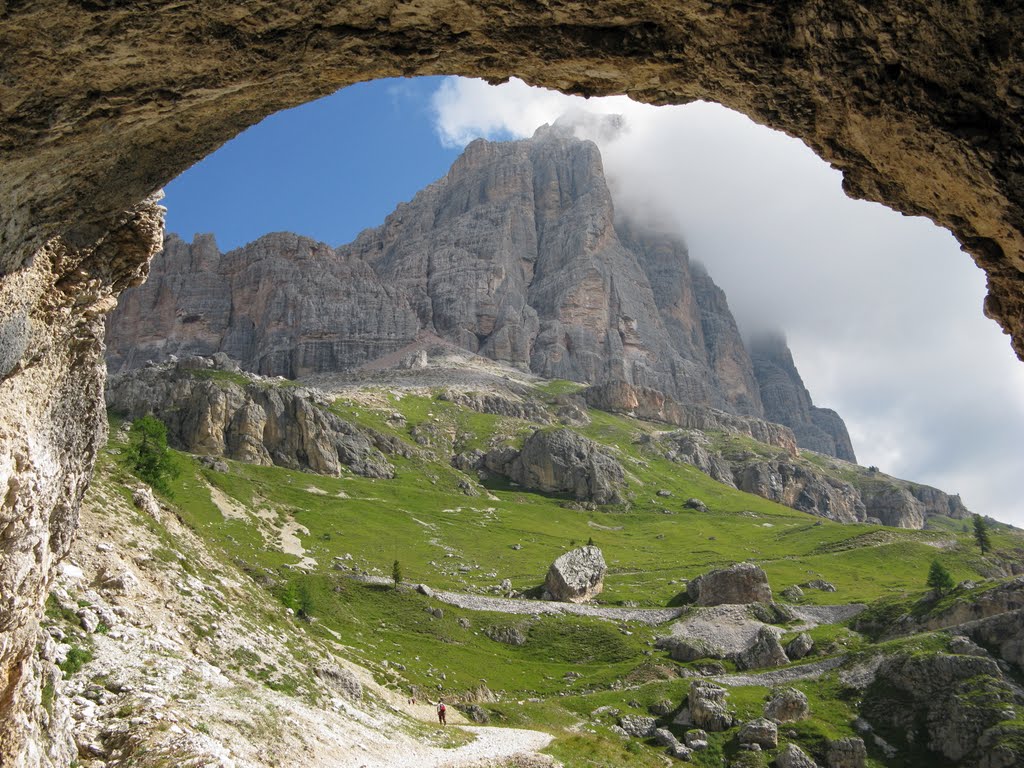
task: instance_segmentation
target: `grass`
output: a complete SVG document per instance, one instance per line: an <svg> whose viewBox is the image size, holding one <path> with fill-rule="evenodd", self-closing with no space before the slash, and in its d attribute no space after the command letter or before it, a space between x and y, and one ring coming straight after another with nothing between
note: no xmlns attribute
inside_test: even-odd
<svg viewBox="0 0 1024 768"><path fill-rule="evenodd" d="M601 705L640 715L662 698L681 705L689 683L676 678L682 667L651 647L660 630L575 616L518 616L461 610L412 591L357 582L333 568L336 564L387 577L397 559L407 583L424 582L435 588L484 593L507 577L517 591L537 587L556 556L593 538L610 565L600 603L664 606L675 602L688 580L710 569L749 559L763 566L775 591L821 577L837 586L836 594L807 589L800 603L872 603L868 617L882 624L918 607L931 561L938 556L956 580L980 579L985 563L960 525L942 523L927 532L831 523L719 484L693 468L666 460L643 439L665 426L595 411L583 432L617 458L627 471L626 503L590 510L495 479L468 496L459 485L468 478L449 464L453 453L519 442L534 426L519 420L473 412L432 396L380 392L334 402L331 411L352 422L405 442L410 457L390 456L397 477L385 481L350 474L334 477L228 462L228 472L216 472L186 454L175 454L180 471L168 498L180 520L204 540L215 557L251 576L254 604L231 605L255 625L271 627L282 637L302 636L329 647L345 646L347 655L369 667L381 685L427 696L471 691L483 684L502 695L500 703L484 704L494 724L540 728L556 736L549 753L569 766L661 766L663 750L651 742L623 741L610 730L615 718L590 716ZM797 685L811 700L813 718L786 728L822 761L827 740L851 734L858 701L833 675ZM931 638L872 645L877 634L826 625L810 631L819 649L857 654L877 649L935 652L944 641ZM269 687L295 696L315 687L309 680L287 672L253 650L236 648L226 664ZM211 578L156 521L140 514L137 521L158 538L157 561ZM732 733L712 735L709 751L694 754L694 765L711 766L739 758ZM767 688L731 688L730 703L744 720L760 715ZM281 551L280 526L291 519L301 526L298 536L306 556L317 561L311 572L298 571L299 556ZM101 452L97 477L113 489L131 479L115 457ZM776 450L735 436L711 435L719 448L770 455ZM520 648L490 640L486 630L512 624L519 626L527 641ZM537 389L545 399L575 391L578 384L551 381ZM1019 533L1000 529L991 531L997 548L1020 548ZM212 616L191 626L198 640L209 641ZM225 515L216 499L223 495L240 511ZM691 496L709 507L704 513L683 506ZM832 466L823 456L804 454L809 463ZM285 605L307 621L284 618Z"/></svg>

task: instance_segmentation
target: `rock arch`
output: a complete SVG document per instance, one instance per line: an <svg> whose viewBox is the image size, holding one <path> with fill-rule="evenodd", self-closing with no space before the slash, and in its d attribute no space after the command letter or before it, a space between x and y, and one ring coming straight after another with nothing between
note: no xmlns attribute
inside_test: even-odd
<svg viewBox="0 0 1024 768"><path fill-rule="evenodd" d="M366 79L397 75L462 74L502 80L514 74L530 83L588 95L623 93L652 104L711 99L805 140L819 155L844 171L846 192L931 218L951 230L989 276L985 311L1009 333L1018 356L1024 357L1024 28L1020 3L854 2L850 0L724 3L671 0L549 0L364 0L359 3L286 0L208 3L201 0L0 0L0 765L47 764L39 752L25 749L39 735L29 693L40 684L33 650L39 609L52 566L65 553L101 434L102 319L124 286L141 279L160 240L162 222L153 202L138 202L238 132L267 115Z"/></svg>

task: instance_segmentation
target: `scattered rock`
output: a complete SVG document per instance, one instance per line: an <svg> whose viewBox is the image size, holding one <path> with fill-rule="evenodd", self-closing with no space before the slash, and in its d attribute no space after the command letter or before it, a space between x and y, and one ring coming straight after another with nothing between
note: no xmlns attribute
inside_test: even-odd
<svg viewBox="0 0 1024 768"><path fill-rule="evenodd" d="M759 630L754 643L746 650L736 655L734 659L738 668L744 670L783 666L790 662L778 639L777 632L774 628L764 625Z"/></svg>
<svg viewBox="0 0 1024 768"><path fill-rule="evenodd" d="M765 572L757 565L750 563L739 563L704 574L689 582L687 592L697 605L710 606L725 604L741 604L757 602L772 602L772 593Z"/></svg>
<svg viewBox="0 0 1024 768"><path fill-rule="evenodd" d="M324 663L317 666L314 671L317 677L324 681L334 690L352 701L361 701L363 694L362 685L353 673L333 663Z"/></svg>
<svg viewBox="0 0 1024 768"><path fill-rule="evenodd" d="M804 596L804 592L799 585L792 585L782 590L781 595L783 597L790 601L797 601Z"/></svg>
<svg viewBox="0 0 1024 768"><path fill-rule="evenodd" d="M722 649L702 638L671 636L656 639L656 647L667 650L672 659L681 662L690 662L705 658L725 658Z"/></svg>
<svg viewBox="0 0 1024 768"><path fill-rule="evenodd" d="M688 700L688 709L692 724L707 731L716 732L722 731L732 727L734 720L733 715L727 711L725 701L728 694L725 688L704 680L693 680L690 686Z"/></svg>
<svg viewBox="0 0 1024 768"><path fill-rule="evenodd" d="M639 715L625 715L620 718L619 725L628 735L635 737L648 737L654 734L657 724L656 719L652 717Z"/></svg>
<svg viewBox="0 0 1024 768"><path fill-rule="evenodd" d="M489 627L484 630L484 634L489 638L494 641L513 646L522 646L526 644L527 638L522 629L518 626L499 626Z"/></svg>
<svg viewBox="0 0 1024 768"><path fill-rule="evenodd" d="M708 748L708 735L704 730L698 729L691 729L686 732L684 737L686 745L690 748L695 751L703 750Z"/></svg>
<svg viewBox="0 0 1024 768"><path fill-rule="evenodd" d="M828 742L827 763L828 768L865 768L867 753L864 741L858 737L848 737Z"/></svg>
<svg viewBox="0 0 1024 768"><path fill-rule="evenodd" d="M800 747L790 742L777 756L774 763L777 768L819 768L818 764L813 761Z"/></svg>
<svg viewBox="0 0 1024 768"><path fill-rule="evenodd" d="M663 489L659 489L656 494L657 496L662 497L672 497L672 492L668 490Z"/></svg>
<svg viewBox="0 0 1024 768"><path fill-rule="evenodd" d="M798 660L807 656L814 649L814 641L807 632L802 632L786 644L785 649L785 654L791 660Z"/></svg>
<svg viewBox="0 0 1024 768"><path fill-rule="evenodd" d="M764 708L764 716L777 723L790 722L801 720L809 717L809 707L808 700L805 694L794 688L775 689Z"/></svg>
<svg viewBox="0 0 1024 768"><path fill-rule="evenodd" d="M564 602L581 603L600 593L603 588L603 578L607 569L601 550L595 546L585 546L566 553L556 559L549 568L545 582L544 589L553 600Z"/></svg>
<svg viewBox="0 0 1024 768"><path fill-rule="evenodd" d="M675 708L674 704L669 700L663 699L650 706L649 709L652 715L659 716L665 716L671 713Z"/></svg>
<svg viewBox="0 0 1024 768"><path fill-rule="evenodd" d="M778 737L777 724L765 718L758 718L742 725L736 739L741 744L755 744L764 749L775 749L778 744Z"/></svg>
<svg viewBox="0 0 1024 768"><path fill-rule="evenodd" d="M472 722L480 724L485 724L490 722L489 713L477 704L463 704L458 707Z"/></svg>
<svg viewBox="0 0 1024 768"><path fill-rule="evenodd" d="M803 585L806 588L816 589L822 591L832 593L836 592L836 587L831 583L820 579L816 579L808 582Z"/></svg>
<svg viewBox="0 0 1024 768"><path fill-rule="evenodd" d="M503 448L488 453L483 460L487 469L506 476L523 487L547 493L570 492L580 501L590 501L600 504L620 503L624 500L619 492L625 481L625 473L620 463L609 455L602 446L566 428L538 430L525 440L521 451Z"/></svg>
<svg viewBox="0 0 1024 768"><path fill-rule="evenodd" d="M704 502L697 498L689 498L684 503L684 508L693 509L700 512L707 512L708 508Z"/></svg>

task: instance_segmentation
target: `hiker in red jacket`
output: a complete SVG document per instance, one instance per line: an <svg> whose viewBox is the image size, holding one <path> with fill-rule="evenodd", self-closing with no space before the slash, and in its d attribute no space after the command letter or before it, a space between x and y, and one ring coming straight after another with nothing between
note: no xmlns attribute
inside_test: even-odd
<svg viewBox="0 0 1024 768"><path fill-rule="evenodd" d="M439 700L437 707L437 712L439 724L446 725L446 707L443 700Z"/></svg>

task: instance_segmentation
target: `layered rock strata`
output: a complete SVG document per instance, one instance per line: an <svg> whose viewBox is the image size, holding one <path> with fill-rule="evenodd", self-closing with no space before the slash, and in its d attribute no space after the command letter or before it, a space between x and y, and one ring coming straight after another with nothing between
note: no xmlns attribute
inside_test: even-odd
<svg viewBox="0 0 1024 768"><path fill-rule="evenodd" d="M596 443L567 428L538 430L528 437L520 450L508 447L494 450L482 457L483 467L487 470L507 477L525 488L548 493L571 493L577 500L605 504L621 503L624 499L622 493L625 480L625 473L620 463Z"/></svg>
<svg viewBox="0 0 1024 768"><path fill-rule="evenodd" d="M893 477L872 468L863 468L836 458L798 456L761 446L717 440L701 431L689 429L647 438L645 442L671 460L692 465L719 482L817 516L841 522L872 522L897 527L921 529L932 516L965 519L971 514L958 495L946 493L938 489Z"/></svg>
<svg viewBox="0 0 1024 768"><path fill-rule="evenodd" d="M107 405L114 411L133 419L152 413L167 425L169 442L176 448L203 455L220 456L260 465L275 465L337 476L343 466L364 477L393 478L394 468L383 453L409 454L405 442L353 425L330 412L326 398L315 390L275 385L268 380L217 370L210 358L194 357L175 363L153 366L111 377L107 387Z"/></svg>
<svg viewBox="0 0 1024 768"><path fill-rule="evenodd" d="M336 249L289 233L275 233L222 256L210 236L198 236L191 246L172 236L147 285L126 293L109 329L109 358L112 372L176 355L226 353L252 372L293 378L316 373L350 370L392 354L426 334L486 357L528 369L540 375L592 383L625 382L667 393L679 401L757 417L762 409L752 365L724 296L678 241L647 234L617 219L596 144L574 138L569 126L541 127L533 139L509 143L472 142L445 177L400 206L380 227L363 232L352 244Z"/></svg>
<svg viewBox="0 0 1024 768"><path fill-rule="evenodd" d="M151 200L122 215L96 244L79 248L57 237L37 252L30 267L0 277L0 493L0 660L0 766L67 764L66 734L46 732L58 722L38 705L41 690L54 673L51 663L36 658L39 618L54 569L70 548L77 523L79 506L88 485L97 450L106 437L106 415L103 406L104 361L103 354L104 317L114 307L119 291L144 279L148 263L161 244L164 210Z"/></svg>

